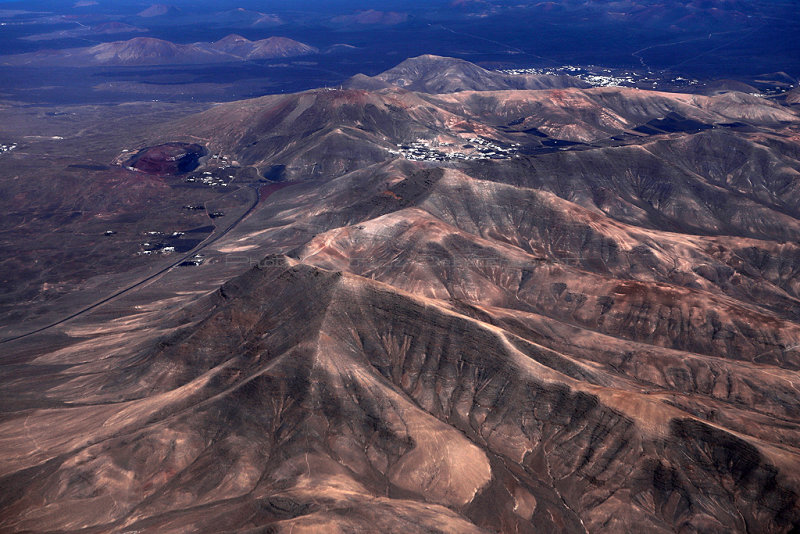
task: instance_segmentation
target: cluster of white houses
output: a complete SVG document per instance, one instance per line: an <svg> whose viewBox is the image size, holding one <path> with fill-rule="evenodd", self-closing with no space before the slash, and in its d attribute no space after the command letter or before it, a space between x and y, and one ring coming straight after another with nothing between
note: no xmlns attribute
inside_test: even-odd
<svg viewBox="0 0 800 534"><path fill-rule="evenodd" d="M12 143L6 144L7 143L3 143L1 144L0 145L0 153L4 153L9 152L17 148L17 144L16 143Z"/></svg>
<svg viewBox="0 0 800 534"><path fill-rule="evenodd" d="M517 152L519 145L515 143L508 145L493 140L480 137L469 138L468 143L458 148L450 143L442 142L434 144L430 141L422 139L406 144L397 144L398 150L390 150L391 153L400 155L409 160L420 161L484 160L489 159L511 159Z"/></svg>

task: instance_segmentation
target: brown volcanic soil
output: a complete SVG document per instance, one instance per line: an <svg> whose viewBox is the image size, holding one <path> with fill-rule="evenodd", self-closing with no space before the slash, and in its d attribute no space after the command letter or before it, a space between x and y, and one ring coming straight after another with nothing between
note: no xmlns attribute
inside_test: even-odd
<svg viewBox="0 0 800 534"><path fill-rule="evenodd" d="M223 105L164 128L145 146L205 139L208 149L264 171L285 164L287 181L263 187L259 206L209 252L209 262L192 270L174 270L142 293L40 335L4 345L13 355L0 366L0 488L0 531L157 532L792 532L800 527L800 247L800 135L793 110L739 94L704 97L619 89L475 92L436 96L384 89L309 92ZM417 138L457 141L479 135L531 149L508 160L412 163L387 151ZM634 132L633 128L672 114L715 126L702 131ZM563 150L541 150L542 132L585 142ZM254 268L233 260L262 259Z"/></svg>

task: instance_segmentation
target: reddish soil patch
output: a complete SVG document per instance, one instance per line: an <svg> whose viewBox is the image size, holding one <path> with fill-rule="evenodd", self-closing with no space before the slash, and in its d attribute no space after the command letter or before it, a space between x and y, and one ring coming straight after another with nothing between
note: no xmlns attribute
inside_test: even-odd
<svg viewBox="0 0 800 534"><path fill-rule="evenodd" d="M203 146L197 144L175 143L168 143L143 149L133 156L126 162L126 166L132 167L140 171L150 174L178 175L194 170L198 165L199 158L207 152Z"/></svg>
<svg viewBox="0 0 800 534"><path fill-rule="evenodd" d="M274 183L265 185L260 187L259 190L260 200L262 201L266 200L269 196L277 191L286 187L292 185L297 182L287 182L285 183Z"/></svg>

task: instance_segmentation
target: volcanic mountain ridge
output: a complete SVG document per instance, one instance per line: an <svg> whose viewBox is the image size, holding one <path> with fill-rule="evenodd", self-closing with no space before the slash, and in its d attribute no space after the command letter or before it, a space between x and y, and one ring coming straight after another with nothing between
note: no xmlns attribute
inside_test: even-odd
<svg viewBox="0 0 800 534"><path fill-rule="evenodd" d="M11 355L0 366L4 410L0 424L1 530L12 532L358 531L449 532L789 532L800 527L800 416L796 383L800 366L800 129L795 109L739 92L707 97L616 88L483 91L431 94L388 86L377 90L318 90L225 104L154 131L152 147L194 143L262 174L281 167L280 181L233 230L207 250L208 260L200 267L172 270L143 289L49 331L5 344ZM509 156L412 160L396 146L417 143L431 152L471 152L481 139L508 150ZM157 150L144 150L148 172L161 179ZM243 255L260 260L251 269L230 261Z"/></svg>
<svg viewBox="0 0 800 534"><path fill-rule="evenodd" d="M536 75L512 75L489 71L464 60L433 55L424 55L408 59L391 69L374 77L370 77L360 74L353 77L346 83L347 87L372 90L394 85L413 91L436 94L475 90L546 89L572 87L587 88L588 84L576 78L568 76Z"/></svg>

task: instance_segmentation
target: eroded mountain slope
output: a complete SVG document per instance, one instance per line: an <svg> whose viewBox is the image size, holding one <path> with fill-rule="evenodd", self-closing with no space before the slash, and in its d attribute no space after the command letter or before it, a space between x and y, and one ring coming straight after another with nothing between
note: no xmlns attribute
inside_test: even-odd
<svg viewBox="0 0 800 534"><path fill-rule="evenodd" d="M467 92L436 96L387 87L376 91L315 91L226 104L162 128L154 142L198 142L214 153L284 181L265 185L252 212L209 250L205 264L171 272L141 292L38 337L7 343L13 354L1 366L5 404L0 429L0 529L5 531L272 532L398 531L407 532L790 532L800 526L800 418L797 387L800 362L800 270L797 119L793 109L741 94L701 97L619 89ZM508 148L508 156L407 161L396 146L416 142L444 151L457 151L483 138Z"/></svg>

